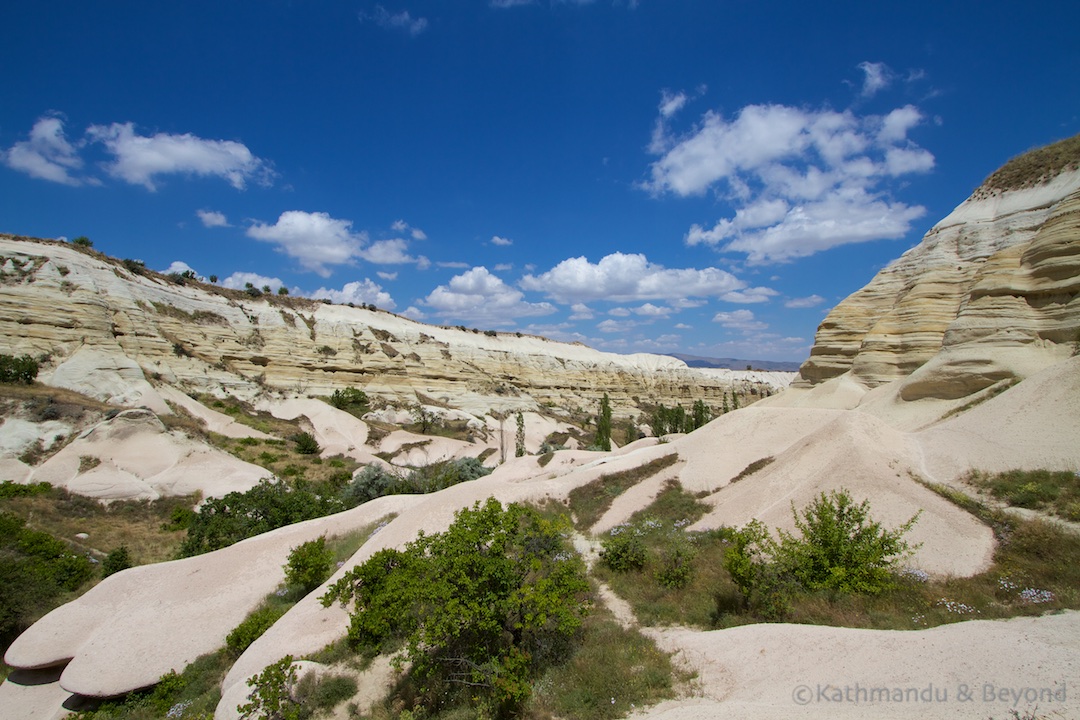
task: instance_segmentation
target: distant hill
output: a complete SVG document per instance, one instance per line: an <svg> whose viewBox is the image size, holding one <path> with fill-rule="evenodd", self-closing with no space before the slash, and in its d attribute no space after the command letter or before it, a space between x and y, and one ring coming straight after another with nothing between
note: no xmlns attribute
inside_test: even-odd
<svg viewBox="0 0 1080 720"><path fill-rule="evenodd" d="M797 362L791 362L756 360L750 360L731 358L716 358L675 353L669 353L668 355L683 361L690 367L703 368L715 368L739 370L746 370L748 366L753 369L766 371L795 372L799 370L801 363Z"/></svg>

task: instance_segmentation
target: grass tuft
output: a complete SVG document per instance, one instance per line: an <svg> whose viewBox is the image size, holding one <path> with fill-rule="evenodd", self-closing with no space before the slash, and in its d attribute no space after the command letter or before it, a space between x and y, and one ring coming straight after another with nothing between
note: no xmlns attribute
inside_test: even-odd
<svg viewBox="0 0 1080 720"><path fill-rule="evenodd" d="M678 461L678 453L672 453L641 466L624 471L603 476L588 484L573 490L569 493L570 506L577 529L584 531L591 527L610 507L614 499L633 486L649 478Z"/></svg>

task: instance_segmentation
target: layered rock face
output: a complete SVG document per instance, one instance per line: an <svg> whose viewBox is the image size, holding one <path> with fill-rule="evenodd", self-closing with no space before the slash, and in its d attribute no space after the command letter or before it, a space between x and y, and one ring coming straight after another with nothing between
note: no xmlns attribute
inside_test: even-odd
<svg viewBox="0 0 1080 720"><path fill-rule="evenodd" d="M819 327L810 356L792 386L810 388L844 375L869 389L902 379L901 397L906 401L929 397L956 400L1003 380L1020 379L1072 354L1080 324L1080 171L1070 170L1036 186L1012 190L981 189L928 232L921 243L884 269L869 284L838 304Z"/></svg>
<svg viewBox="0 0 1080 720"><path fill-rule="evenodd" d="M127 406L143 404L133 394L153 400L142 374L195 390L251 397L268 389L328 395L333 389L354 386L391 401L415 402L421 396L474 412L534 408L544 404L592 410L605 391L625 413L645 402L690 403L699 398L719 406L722 394L736 390L747 400L781 389L792 375L783 373L709 373L693 370L675 358L653 355L617 355L536 337L423 325L389 313L300 299L250 295L189 281L179 284L128 262L121 262L62 243L0 235L0 353L51 354L54 363L43 370L42 379L64 386L71 376L88 377L87 358L105 358L101 377L122 378L115 388L106 381L91 383L99 398Z"/></svg>

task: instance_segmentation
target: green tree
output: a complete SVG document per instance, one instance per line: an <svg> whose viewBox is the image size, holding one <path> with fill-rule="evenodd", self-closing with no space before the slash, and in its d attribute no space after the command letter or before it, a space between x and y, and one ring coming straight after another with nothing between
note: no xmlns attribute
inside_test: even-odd
<svg viewBox="0 0 1080 720"><path fill-rule="evenodd" d="M691 426L689 430L695 430L707 424L711 418L711 414L708 408L705 404L703 400L699 399L694 402L692 410Z"/></svg>
<svg viewBox="0 0 1080 720"><path fill-rule="evenodd" d="M247 702L238 706L237 710L243 720L300 720L301 706L296 695L298 680L298 672L290 654L280 660L266 667L262 672L248 680L248 685L253 688Z"/></svg>
<svg viewBox="0 0 1080 720"><path fill-rule="evenodd" d="M308 455L317 455L322 451L316 439L311 433L306 432L302 432L293 436L292 439L296 445L296 451L301 454Z"/></svg>
<svg viewBox="0 0 1080 720"><path fill-rule="evenodd" d="M72 239L71 244L76 247L80 249L89 249L93 247L93 243L88 237L84 236L79 236Z"/></svg>
<svg viewBox="0 0 1080 720"><path fill-rule="evenodd" d="M132 567L132 562L129 550L126 545L121 545L120 547L110 552L106 557L102 563L102 572L104 578L121 571Z"/></svg>
<svg viewBox="0 0 1080 720"><path fill-rule="evenodd" d="M39 371L39 364L28 355L15 356L0 354L0 382L32 385L37 376Z"/></svg>
<svg viewBox="0 0 1080 720"><path fill-rule="evenodd" d="M324 535L314 540L305 542L291 549L286 565L284 566L286 583L291 586L299 586L305 594L313 590L323 583L331 574L334 564L334 553L326 545L326 539Z"/></svg>
<svg viewBox="0 0 1080 720"><path fill-rule="evenodd" d="M583 563L564 538L566 527L525 506L512 504L505 508L494 498L458 512L452 525L443 533L421 536L401 550L383 549L335 583L321 600L327 606L336 601L352 607L349 642L369 654L404 643L396 662L409 663L424 702L433 710L450 697L481 698L501 717L514 713L529 697L532 682L543 669L566 658L578 639L583 620L591 605L591 594Z"/></svg>
<svg viewBox="0 0 1080 720"><path fill-rule="evenodd" d="M605 451L611 451L612 417L612 410L608 394L604 393L601 401L600 410L597 420L596 445Z"/></svg>
<svg viewBox="0 0 1080 720"><path fill-rule="evenodd" d="M525 421L522 413L518 412L516 416L517 429L516 430L516 440L515 457L521 457L526 454L525 441Z"/></svg>

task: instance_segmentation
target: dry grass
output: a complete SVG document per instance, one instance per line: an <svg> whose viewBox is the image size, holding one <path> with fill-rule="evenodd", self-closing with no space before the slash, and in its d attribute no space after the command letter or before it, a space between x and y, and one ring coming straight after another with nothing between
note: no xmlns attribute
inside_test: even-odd
<svg viewBox="0 0 1080 720"><path fill-rule="evenodd" d="M1049 181L1063 172L1080 167L1080 134L1043 147L1031 150L1010 160L986 179L975 194L987 194L997 191L1015 190L1035 186Z"/></svg>
<svg viewBox="0 0 1080 720"><path fill-rule="evenodd" d="M629 470L602 476L595 481L570 492L569 499L576 527L583 531L592 526L606 511L616 497L635 485L649 478L678 461L678 455L674 452L646 464Z"/></svg>

